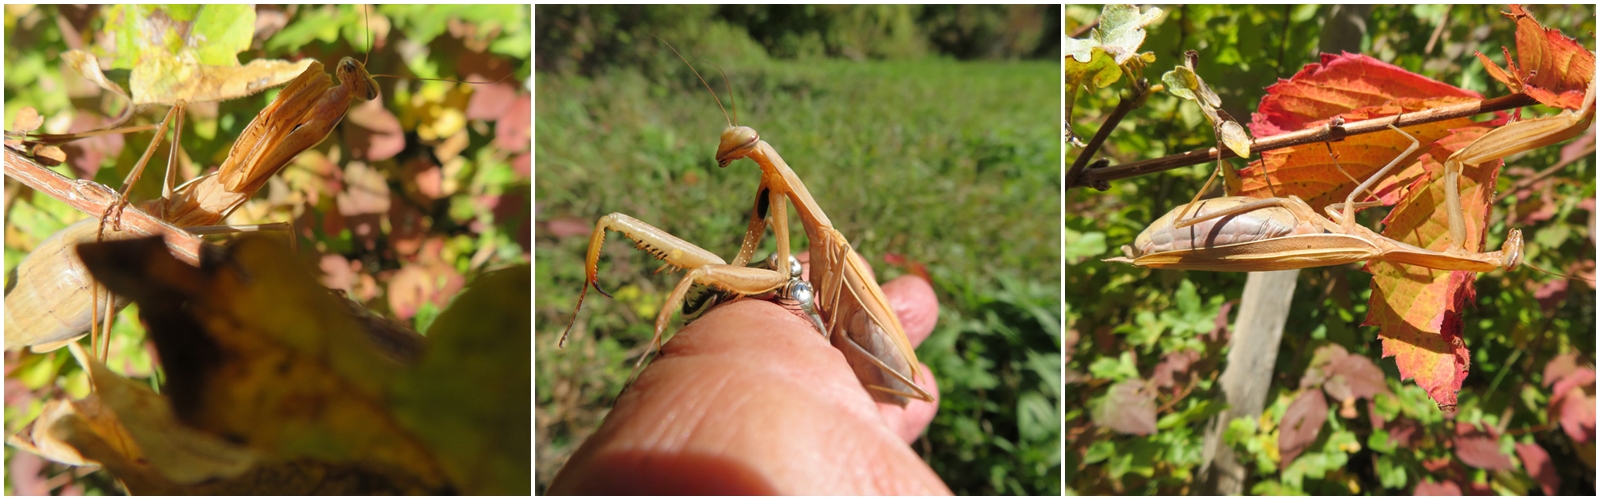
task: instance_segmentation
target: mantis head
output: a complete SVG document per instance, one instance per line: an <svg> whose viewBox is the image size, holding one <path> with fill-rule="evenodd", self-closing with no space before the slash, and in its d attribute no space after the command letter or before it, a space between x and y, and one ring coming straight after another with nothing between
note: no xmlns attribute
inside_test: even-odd
<svg viewBox="0 0 1600 500"><path fill-rule="evenodd" d="M725 167L735 160L746 157L759 141L759 134L752 128L745 126L729 126L722 132L716 158L720 167Z"/></svg>
<svg viewBox="0 0 1600 500"><path fill-rule="evenodd" d="M1523 238L1520 229L1510 229L1506 242L1502 245L1501 256L1502 260L1501 265L1503 270L1509 271L1514 269L1522 263Z"/></svg>
<svg viewBox="0 0 1600 500"><path fill-rule="evenodd" d="M378 87L374 79L368 73L362 63L351 57L343 57L335 70L337 78L342 85L351 85L354 90L353 95L358 99L364 101L375 100L378 96Z"/></svg>

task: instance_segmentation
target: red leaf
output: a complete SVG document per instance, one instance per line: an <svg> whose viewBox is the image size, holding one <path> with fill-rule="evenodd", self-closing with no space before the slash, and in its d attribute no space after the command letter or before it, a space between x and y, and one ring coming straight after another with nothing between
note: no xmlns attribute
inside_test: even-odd
<svg viewBox="0 0 1600 500"><path fill-rule="evenodd" d="M1394 131L1353 136L1336 143L1315 143L1264 152L1261 160L1252 163L1240 172L1242 179L1242 195L1261 198L1299 196L1316 210L1344 200L1358 185L1398 158L1413 142ZM1501 123L1497 121L1475 123L1467 117L1407 127L1406 131L1418 142L1417 154L1421 161L1399 164L1370 189L1371 193L1358 193L1356 201L1369 200L1373 194L1386 205L1395 205L1418 184L1437 175L1443 169L1439 159L1446 158L1468 142L1457 138L1445 142L1453 134L1463 133ZM1425 101L1409 98L1402 98L1380 105L1341 111L1337 116L1352 122L1416 112L1467 101L1462 98L1442 98ZM1475 139L1481 131L1469 136Z"/></svg>
<svg viewBox="0 0 1600 500"><path fill-rule="evenodd" d="M1269 87L1258 111L1252 115L1251 131L1255 137L1264 137L1301 130L1320 124L1328 119L1350 110L1383 104L1397 98L1407 97L1425 100L1444 97L1459 97L1482 99L1481 94L1442 83L1361 54L1344 53L1339 55L1322 54L1320 63L1308 64L1298 73Z"/></svg>
<svg viewBox="0 0 1600 500"><path fill-rule="evenodd" d="M1544 387L1551 387L1559 380L1577 371L1578 367L1577 362L1577 356L1576 352L1568 352L1557 356L1548 362L1543 373Z"/></svg>
<svg viewBox="0 0 1600 500"><path fill-rule="evenodd" d="M1387 391L1382 371L1370 359L1359 356L1345 356L1330 362L1326 369L1330 378L1323 388L1328 395L1342 402L1348 402L1358 399L1370 399L1375 395Z"/></svg>
<svg viewBox="0 0 1600 500"><path fill-rule="evenodd" d="M1435 483L1430 479L1419 483L1414 490L1413 495L1418 496L1461 496L1462 492L1460 488L1455 482L1447 480L1442 483Z"/></svg>
<svg viewBox="0 0 1600 500"><path fill-rule="evenodd" d="M517 100L517 87L510 83L502 82L475 86L465 110L466 118L470 120L496 121L512 110L512 103Z"/></svg>
<svg viewBox="0 0 1600 500"><path fill-rule="evenodd" d="M421 266L413 265L405 265L389 279L387 294L389 306L397 319L407 320L414 317L417 311L433 292L432 281L426 269Z"/></svg>
<svg viewBox="0 0 1600 500"><path fill-rule="evenodd" d="M119 156L125 144L125 136L121 134L103 134L63 144L61 148L67 153L69 168L81 179L93 179L106 158L115 158ZM80 113L74 117L70 130L97 130L112 121L94 114ZM151 160L146 166L150 169L160 169L165 164ZM161 154L152 158L165 158L169 150L159 150ZM149 144L140 144L136 146L142 151ZM163 149L170 147L170 144L163 143Z"/></svg>
<svg viewBox="0 0 1600 500"><path fill-rule="evenodd" d="M531 148L531 96L525 94L515 101L511 103L505 113L497 123L495 145L508 151L515 152L526 151Z"/></svg>
<svg viewBox="0 0 1600 500"><path fill-rule="evenodd" d="M1343 346L1335 344L1329 344L1319 347L1314 351L1312 359L1308 365L1307 369L1300 382L1300 388L1314 388L1326 383L1331 375L1328 370L1328 366L1350 355Z"/></svg>
<svg viewBox="0 0 1600 500"><path fill-rule="evenodd" d="M1153 394L1146 390L1142 380L1126 380L1113 386L1099 407L1093 413L1093 420L1098 425L1120 433L1138 435L1149 435L1156 432L1156 406Z"/></svg>
<svg viewBox="0 0 1600 500"><path fill-rule="evenodd" d="M1404 447L1412 446L1414 440L1421 432L1421 425L1415 421L1405 417L1401 417L1396 420L1390 422L1383 427L1390 433L1390 441L1397 446Z"/></svg>
<svg viewBox="0 0 1600 500"><path fill-rule="evenodd" d="M1457 421L1456 430L1455 449L1457 457L1464 463L1471 466L1492 471L1505 471L1513 469L1513 464L1508 456L1501 452L1497 440L1497 433L1492 430L1481 430L1469 423Z"/></svg>
<svg viewBox="0 0 1600 500"><path fill-rule="evenodd" d="M1567 298L1569 281L1564 280L1555 280L1543 283L1534 292L1534 296L1539 303L1542 311L1546 314L1551 314Z"/></svg>
<svg viewBox="0 0 1600 500"><path fill-rule="evenodd" d="M1208 335L1210 342L1221 342L1226 341L1229 336L1229 327L1231 324L1229 317L1232 309L1239 301L1233 300L1224 303L1220 308L1217 316L1215 320L1213 329Z"/></svg>
<svg viewBox="0 0 1600 500"><path fill-rule="evenodd" d="M323 274L322 283L327 288L339 290L349 293L353 288L357 278L357 273L351 266L350 261L341 255L333 254L325 254L320 257L319 267Z"/></svg>
<svg viewBox="0 0 1600 500"><path fill-rule="evenodd" d="M1550 406L1557 415L1562 428L1573 440L1579 443L1593 442L1595 438L1596 414L1594 391L1595 387L1595 371L1591 368L1580 368L1571 375L1560 379L1553 387Z"/></svg>
<svg viewBox="0 0 1600 500"><path fill-rule="evenodd" d="M397 117L378 101L374 99L353 107L347 113L346 122L356 126L346 128L345 140L351 149L352 157L376 162L392 158L404 149L405 145L404 129Z"/></svg>
<svg viewBox="0 0 1600 500"><path fill-rule="evenodd" d="M1559 490L1561 481L1558 473L1549 454L1542 447L1535 443L1517 443L1515 448L1529 476L1538 481L1545 495L1552 496Z"/></svg>
<svg viewBox="0 0 1600 500"><path fill-rule="evenodd" d="M1201 356L1197 351L1185 350L1166 354L1154 370L1151 380L1157 387L1168 388L1176 387L1179 376L1187 373L1192 363L1198 360Z"/></svg>
<svg viewBox="0 0 1600 500"><path fill-rule="evenodd" d="M1327 402L1321 391L1309 390L1302 392L1287 409L1281 421L1281 433L1278 441L1281 460L1280 465L1292 464L1293 460L1315 441L1327 418L1328 409Z"/></svg>

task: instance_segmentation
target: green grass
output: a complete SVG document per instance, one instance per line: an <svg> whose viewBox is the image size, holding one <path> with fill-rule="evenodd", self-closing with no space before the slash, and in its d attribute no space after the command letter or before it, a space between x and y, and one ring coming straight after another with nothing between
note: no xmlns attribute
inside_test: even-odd
<svg viewBox="0 0 1600 500"><path fill-rule="evenodd" d="M832 61L728 63L724 67L735 90L739 124L752 126L783 155L836 225L885 280L909 272L883 262L888 253L927 265L941 302L940 325L917 353L938 378L943 398L938 418L915 448L958 494L1059 494L1060 357L1059 68L1055 62L969 63L927 60L869 63ZM654 76L629 67L592 79L537 74L536 98L537 302L538 492L581 441L597 427L651 333L653 317L679 275L650 276L658 264L613 237L602 260L600 282L617 300L592 295L582 313L581 328L563 351L554 347L581 289L587 233L556 239L549 229L554 220L589 228L604 213L625 212L728 258L736 253L759 178L756 165L742 161L720 170L712 157L725 120L707 91L688 75ZM796 249L806 249L804 234L794 231Z"/></svg>

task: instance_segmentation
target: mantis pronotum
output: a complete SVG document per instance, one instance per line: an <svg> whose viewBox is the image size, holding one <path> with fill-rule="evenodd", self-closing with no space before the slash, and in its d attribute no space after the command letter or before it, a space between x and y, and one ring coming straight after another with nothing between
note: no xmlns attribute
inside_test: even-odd
<svg viewBox="0 0 1600 500"><path fill-rule="evenodd" d="M816 291L814 302L824 337L843 353L859 380L876 401L904 406L912 399L931 402L933 397L914 382L921 369L903 328L861 257L832 225L798 177L770 145L761 139L753 128L735 125L731 118L721 136L716 158L722 168L741 158L749 158L761 167L762 178L741 249L731 263L694 245L626 215L615 213L603 217L592 231L586 262L586 281L574 314L574 320L590 285L597 285L597 263L606 230L619 231L672 268L689 269L669 297L657 319L651 350L659 348L661 337L672 315L694 285L698 284L739 295L761 295L791 283L791 274L782 270L744 267L751 260L770 219L778 245L773 262L787 262L791 258L786 199L795 205L812 246L811 281ZM570 321L562 342L571 331Z"/></svg>

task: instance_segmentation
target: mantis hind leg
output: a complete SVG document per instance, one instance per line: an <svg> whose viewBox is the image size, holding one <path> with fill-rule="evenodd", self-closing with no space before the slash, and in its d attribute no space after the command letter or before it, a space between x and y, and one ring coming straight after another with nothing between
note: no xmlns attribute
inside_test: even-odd
<svg viewBox="0 0 1600 500"><path fill-rule="evenodd" d="M114 230L121 230L121 210L129 203L128 198L134 186L141 177L148 162L165 136L169 125L173 125L174 134L169 155L167 169L164 175L163 193L164 199L170 199L175 186L176 174L175 165L183 120L183 114L186 107L186 101L179 99L169 110L167 115L157 129L155 136L123 182L118 199L108 207L103 215L100 232L103 234L108 221ZM165 214L158 212L157 217L165 218Z"/></svg>

